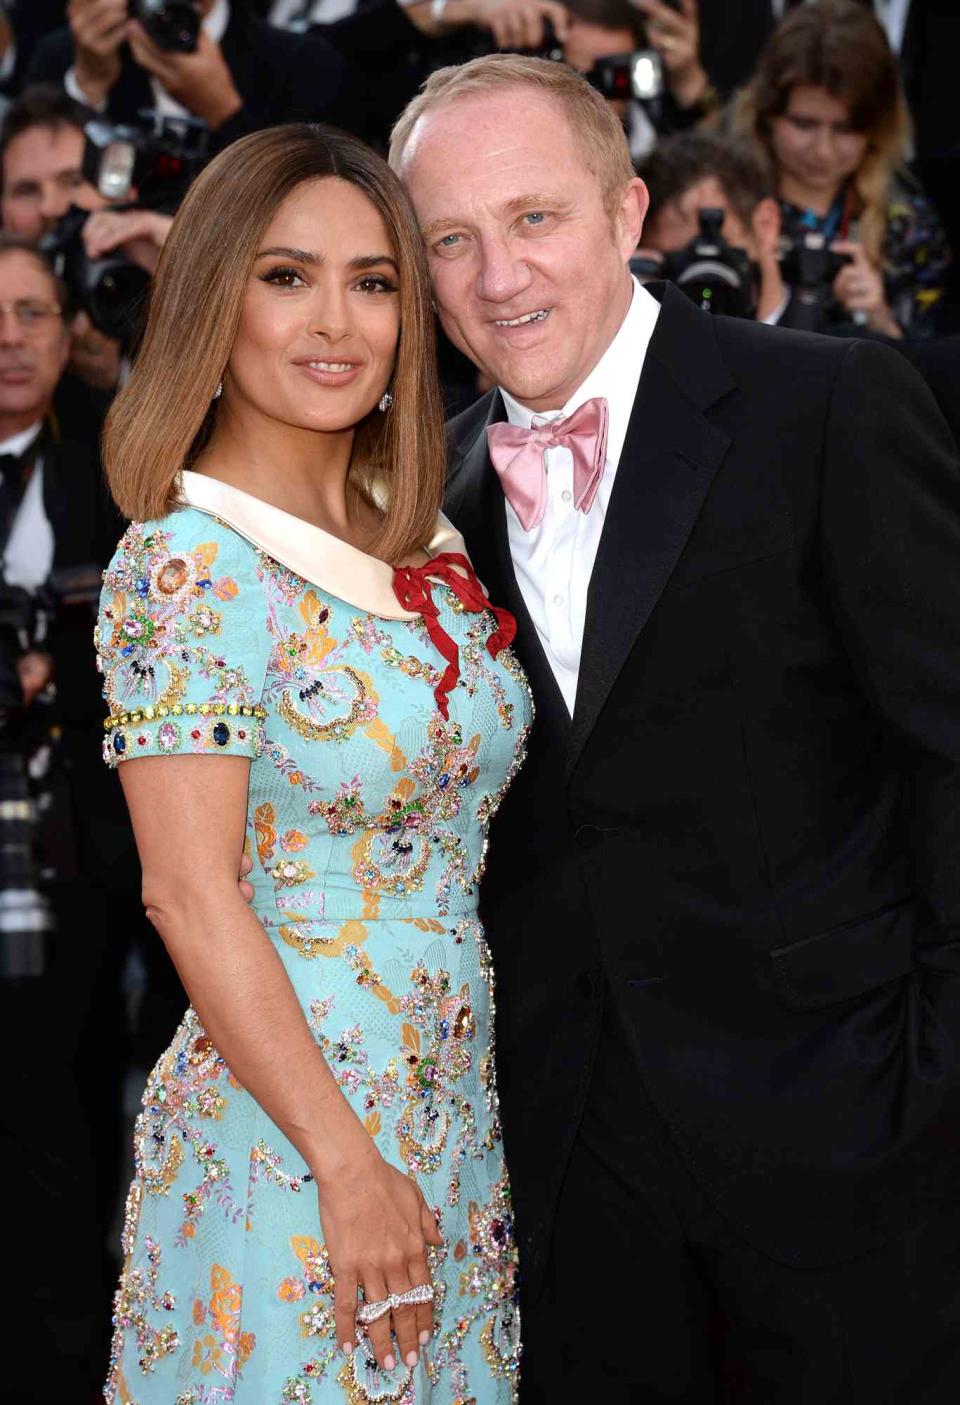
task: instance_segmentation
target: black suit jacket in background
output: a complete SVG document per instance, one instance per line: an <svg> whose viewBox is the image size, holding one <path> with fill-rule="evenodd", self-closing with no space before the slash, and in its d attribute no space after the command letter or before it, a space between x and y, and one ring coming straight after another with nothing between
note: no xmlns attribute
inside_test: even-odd
<svg viewBox="0 0 960 1405"><path fill-rule="evenodd" d="M589 1084L605 979L629 1033L635 1062L624 1070L623 1117L631 1116L630 1081L639 1077L701 1185L724 1215L763 1252L794 1266L830 1264L866 1251L942 1190L958 1159L941 1139L957 1120L960 1062L960 471L953 442L926 388L902 357L885 347L800 334L702 314L672 287L658 289L664 305L649 346L590 584L575 714L571 723L523 603L510 563L502 496L486 455L485 424L504 415L496 391L452 423L448 508L493 599L518 615L518 647L539 706L528 759L494 823L481 903L498 975L498 1058L505 1136L528 1291L536 1292L557 1195Z"/></svg>
<svg viewBox="0 0 960 1405"><path fill-rule="evenodd" d="M54 605L48 646L53 657L57 692L56 712L62 735L58 757L66 783L59 800L69 811L60 821L69 827L79 869L86 881L112 892L135 891L139 881L139 868L129 818L116 775L103 764L101 752L105 711L93 640L103 570L111 558L125 525L106 491L96 437L91 438L87 427L66 421L55 441L47 431L43 447L44 507L54 536L54 557L49 586Z"/></svg>
<svg viewBox="0 0 960 1405"><path fill-rule="evenodd" d="M249 131L288 121L324 121L349 127L351 112L348 102L346 64L333 47L318 34L298 35L272 27L250 12L243 0L231 0L230 20L220 47L245 105L212 136L212 148L218 151ZM125 50L122 72L108 99L108 116L116 122L133 123L154 104L149 74L135 63L129 50ZM73 37L66 25L38 42L25 81L61 83L74 61Z"/></svg>
<svg viewBox="0 0 960 1405"><path fill-rule="evenodd" d="M19 92L29 68L36 45L46 34L63 25L66 19L66 0L14 0L7 6L12 22L16 45L16 53L14 69L10 79L3 86L3 92L11 97Z"/></svg>

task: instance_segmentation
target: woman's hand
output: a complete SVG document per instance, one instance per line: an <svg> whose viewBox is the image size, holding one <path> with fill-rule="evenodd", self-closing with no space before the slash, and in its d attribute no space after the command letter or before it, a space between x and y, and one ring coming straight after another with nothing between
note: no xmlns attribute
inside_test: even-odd
<svg viewBox="0 0 960 1405"><path fill-rule="evenodd" d="M833 295L841 304L874 332L896 338L902 337L902 330L895 320L886 302L882 272L870 262L861 244L851 239L834 242L830 247L833 252L849 255L852 261L841 269L833 283Z"/></svg>
<svg viewBox="0 0 960 1405"><path fill-rule="evenodd" d="M387 1163L363 1131L366 1144L357 1148L354 1156L340 1161L340 1171L316 1176L323 1235L335 1281L335 1310L337 1338L346 1354L352 1351L355 1340L359 1286L367 1303L373 1303L431 1282L426 1255L427 1244L438 1246L443 1242L434 1217L414 1180ZM396 1366L391 1339L391 1322L402 1362L411 1367L418 1361L418 1346L428 1342L433 1318L431 1302L390 1311L366 1329L377 1360L386 1371Z"/></svg>

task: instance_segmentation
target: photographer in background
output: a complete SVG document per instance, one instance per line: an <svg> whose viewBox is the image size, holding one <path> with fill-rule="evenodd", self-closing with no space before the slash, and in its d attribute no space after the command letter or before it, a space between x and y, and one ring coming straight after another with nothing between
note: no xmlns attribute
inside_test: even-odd
<svg viewBox="0 0 960 1405"><path fill-rule="evenodd" d="M882 26L866 7L851 0L822 0L790 11L768 41L753 78L738 100L733 127L753 146L780 201L785 236L795 246L814 241L847 260L832 280L832 303L824 310L828 321L854 323L891 338L935 335L949 255L942 227L928 200L905 169L909 124L895 61Z"/></svg>
<svg viewBox="0 0 960 1405"><path fill-rule="evenodd" d="M96 933L106 903L97 890L98 879L121 854L119 795L111 795L83 754L96 751L100 709L90 642L92 603L118 524L104 489L96 444L78 439L59 426L52 404L69 352L67 293L37 250L24 240L0 234L0 978L0 1040L5 1076L0 1132L3 1195L30 1233L5 1323L14 1347L5 1363L3 1399L34 1402L39 1374L69 1372L72 1400L90 1401L106 1345L102 1328L108 1289L103 1233L114 1197L120 1123L120 1087L102 1080L104 1030L117 1028L115 1008L100 1021L119 983L89 933ZM58 1137L50 1137L48 1093L56 1088ZM52 1266L69 1254L69 1289Z"/></svg>
<svg viewBox="0 0 960 1405"><path fill-rule="evenodd" d="M648 276L673 276L671 261L682 267L693 267L703 210L722 211L721 237L732 249L744 252L751 263L750 290L742 314L770 324L784 321L791 300L777 259L781 224L778 201L771 196L758 162L743 146L711 133L699 131L678 134L661 142L637 170L650 192L650 209L643 229L643 242L634 260ZM690 249L690 260L675 256ZM673 257L664 268L664 256Z"/></svg>
<svg viewBox="0 0 960 1405"><path fill-rule="evenodd" d="M699 33L695 0L680 0L682 12L652 2L641 12L642 7L627 0L568 0L569 18L562 47L564 60L584 75L602 92L624 125L632 158L636 164L653 148L658 136L695 125L716 105L716 94L699 63L697 46ZM632 83L634 56L643 53L649 56L645 71L653 83L649 100L642 102ZM675 32L682 32L682 39L672 37Z"/></svg>
<svg viewBox="0 0 960 1405"><path fill-rule="evenodd" d="M3 230L36 243L54 228L72 204L92 210L106 202L83 177L84 125L89 119L90 111L51 84L26 89L9 108L0 129L0 168L2 172L1 213Z"/></svg>
<svg viewBox="0 0 960 1405"><path fill-rule="evenodd" d="M0 130L0 217L3 231L36 244L55 228L72 205L93 211L106 205L104 198L83 178L84 126L91 113L52 84L27 88L9 107ZM57 411L62 423L84 422L92 436L98 434L103 414L119 377L120 345L96 329L85 312L78 310L72 317L70 371L58 390Z"/></svg>
<svg viewBox="0 0 960 1405"><path fill-rule="evenodd" d="M166 8L186 14L186 28L200 20L192 50L162 47L176 39L163 39L147 19L133 19L139 0L69 0L69 24L39 42L28 75L29 80L61 82L72 96L117 122L135 123L143 109L154 109L167 116L191 115L209 125L215 151L247 132L271 124L295 120L324 120L345 123L345 62L319 33L297 34L274 28L253 13L248 0L186 0Z"/></svg>

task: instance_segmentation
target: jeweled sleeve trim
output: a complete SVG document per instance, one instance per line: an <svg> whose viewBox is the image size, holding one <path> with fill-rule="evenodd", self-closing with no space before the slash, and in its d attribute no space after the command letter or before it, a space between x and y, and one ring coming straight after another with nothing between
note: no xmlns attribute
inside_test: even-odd
<svg viewBox="0 0 960 1405"><path fill-rule="evenodd" d="M151 707L115 714L104 721L103 756L108 766L114 768L123 761L146 755L199 754L238 755L255 760L263 751L265 710L261 707L215 701L206 703L190 703Z"/></svg>

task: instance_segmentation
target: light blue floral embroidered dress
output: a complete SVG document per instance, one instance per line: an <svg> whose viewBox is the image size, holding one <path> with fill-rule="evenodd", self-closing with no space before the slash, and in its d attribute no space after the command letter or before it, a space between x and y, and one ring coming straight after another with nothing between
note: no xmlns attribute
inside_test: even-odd
<svg viewBox="0 0 960 1405"><path fill-rule="evenodd" d="M493 977L475 906L489 820L521 759L530 716L529 690L509 648L491 655L498 622L489 610L469 608L449 584L428 584L435 622L401 607L384 564L228 486L185 472L182 508L159 522L129 528L105 576L97 641L108 706L104 748L109 765L138 756L234 754L251 759L247 845L253 859L254 910L280 955L307 1020L341 1087L386 1159L412 1172L439 1218L445 1245L432 1253L436 1334L417 1368L380 1371L364 1339L349 1359L340 1354L334 1337L331 1284L313 1184L300 1155L232 1076L191 1010L149 1078L135 1135L136 1175L129 1195L107 1400L125 1405L280 1405L296 1402L507 1405L515 1395L519 1351L513 1230L498 1118L492 1043ZM437 626L458 646L458 682L445 697L442 680L449 661L434 645ZM462 551L462 544L442 518L432 551Z"/></svg>

